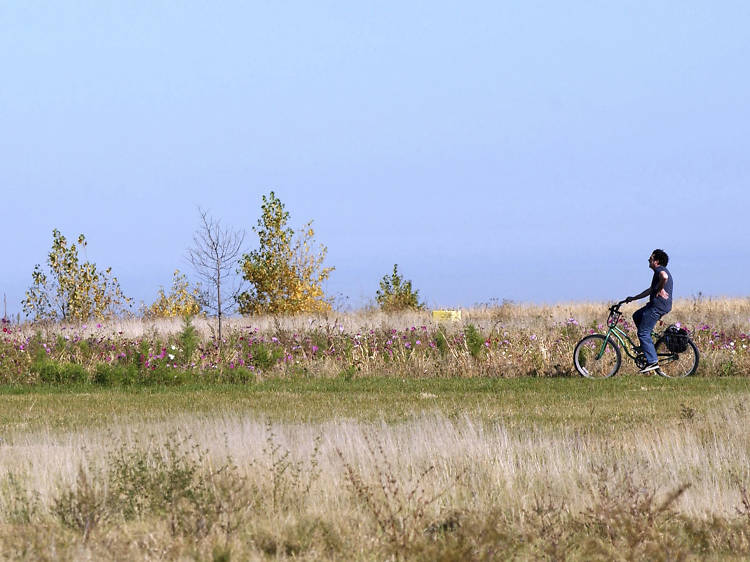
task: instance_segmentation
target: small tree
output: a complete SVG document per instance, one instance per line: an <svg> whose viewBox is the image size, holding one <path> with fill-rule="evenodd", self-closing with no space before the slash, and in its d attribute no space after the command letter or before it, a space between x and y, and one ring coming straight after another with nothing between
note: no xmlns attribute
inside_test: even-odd
<svg viewBox="0 0 750 562"><path fill-rule="evenodd" d="M331 310L331 301L325 297L322 285L335 268L322 266L328 249L322 245L316 247L311 220L296 234L287 224L289 216L282 203L272 191L268 197L263 196L262 215L254 229L259 238L259 248L244 255L240 263L244 279L250 283L249 289L237 296L241 314L270 314L326 312Z"/></svg>
<svg viewBox="0 0 750 562"><path fill-rule="evenodd" d="M245 236L244 231L237 231L222 227L219 221L208 216L206 211L199 209L201 224L194 235L192 247L188 249L188 258L198 274L208 285L204 298L204 303L207 308L216 312L218 319L218 338L220 346L222 339L222 318L224 314L232 311L239 288L233 284L237 262Z"/></svg>
<svg viewBox="0 0 750 562"><path fill-rule="evenodd" d="M164 317L162 318L193 316L201 312L201 295L198 287L190 288L189 283L185 275L178 270L174 271L171 291L167 294L162 286L160 289L158 299L153 303L144 311L144 315L148 317Z"/></svg>
<svg viewBox="0 0 750 562"><path fill-rule="evenodd" d="M402 275L398 274L397 264L394 264L393 272L390 276L386 275L380 280L380 289L376 291L376 300L382 310L386 312L408 310L421 310L425 307L424 303L419 303L419 298L418 291L412 289L412 284L410 280L404 280Z"/></svg>
<svg viewBox="0 0 750 562"><path fill-rule="evenodd" d="M52 249L47 258L48 273L37 263L32 274L33 284L26 293L26 297L22 302L24 312L36 320L44 320L85 321L92 317L102 318L120 313L130 304L132 299L125 297L121 291L117 278L111 275L111 268L101 271L91 262L79 263L78 246L85 248L87 244L84 234L80 234L77 240L78 244L68 244L67 240L58 230L54 228Z"/></svg>

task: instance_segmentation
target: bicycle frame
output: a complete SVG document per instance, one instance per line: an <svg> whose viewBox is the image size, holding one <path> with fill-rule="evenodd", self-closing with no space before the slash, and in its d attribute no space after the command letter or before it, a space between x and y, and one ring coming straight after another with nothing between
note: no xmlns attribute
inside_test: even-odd
<svg viewBox="0 0 750 562"><path fill-rule="evenodd" d="M607 322L608 330L605 335L605 340L596 358L600 360L605 351L607 342L612 338L617 340L622 348L630 359L637 362L640 347L631 339L625 331L618 327L619 320L621 316L620 307L624 301L616 304L610 307L610 315ZM651 335L653 339L658 339L662 334L652 331Z"/></svg>
<svg viewBox="0 0 750 562"><path fill-rule="evenodd" d="M638 347L631 339L626 332L625 332L616 325L610 326L605 336L605 340L600 351L597 355L597 359L601 358L606 348L606 344L612 336L620 343L620 346L632 360L636 360L637 353L631 353L631 349L634 350ZM626 340L629 345L626 345Z"/></svg>

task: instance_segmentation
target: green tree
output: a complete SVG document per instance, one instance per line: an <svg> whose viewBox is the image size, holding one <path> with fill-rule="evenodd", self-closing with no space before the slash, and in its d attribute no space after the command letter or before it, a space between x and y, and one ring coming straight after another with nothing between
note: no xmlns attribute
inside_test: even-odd
<svg viewBox="0 0 750 562"><path fill-rule="evenodd" d="M419 302L418 290L413 290L411 280L404 280L403 276L398 273L397 264L394 263L393 272L390 276L386 275L380 280L380 289L376 291L376 300L382 310L386 312L408 310L421 310L425 308L425 304Z"/></svg>
<svg viewBox="0 0 750 562"><path fill-rule="evenodd" d="M243 278L251 284L247 290L238 295L237 300L241 314L283 314L325 312L331 310L331 300L325 297L322 285L335 268L322 266L328 249L322 245L316 246L311 220L296 234L288 225L289 213L284 209L284 205L272 190L268 197L263 196L262 215L253 231L259 236L259 248L243 256L240 262Z"/></svg>
<svg viewBox="0 0 750 562"><path fill-rule="evenodd" d="M79 262L78 247L86 248L87 243L84 234L78 236L77 244L68 244L67 240L58 230L54 228L52 249L47 258L48 272L37 264L32 275L33 283L26 293L26 297L22 302L24 312L36 320L44 320L85 321L93 317L101 319L121 312L132 302L121 291L117 278L111 275L111 267L101 272L93 262Z"/></svg>

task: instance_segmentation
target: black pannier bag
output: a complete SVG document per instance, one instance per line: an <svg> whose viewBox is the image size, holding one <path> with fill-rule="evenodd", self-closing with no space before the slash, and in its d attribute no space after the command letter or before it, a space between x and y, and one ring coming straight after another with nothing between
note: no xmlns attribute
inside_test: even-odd
<svg viewBox="0 0 750 562"><path fill-rule="evenodd" d="M671 353L681 353L687 350L689 337L687 330L686 330L675 325L670 325L666 330L664 335L666 346Z"/></svg>

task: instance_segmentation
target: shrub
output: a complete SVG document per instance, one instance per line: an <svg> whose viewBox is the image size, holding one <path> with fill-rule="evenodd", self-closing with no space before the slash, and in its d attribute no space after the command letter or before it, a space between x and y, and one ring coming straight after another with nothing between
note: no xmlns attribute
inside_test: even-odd
<svg viewBox="0 0 750 562"><path fill-rule="evenodd" d="M182 329L178 337L181 349L182 360L184 364L189 364L195 351L197 348L199 343L199 339L195 329L192 323L192 319L190 315L185 315L183 318L183 324Z"/></svg>
<svg viewBox="0 0 750 562"><path fill-rule="evenodd" d="M167 294L162 286L159 291L159 295L156 301L144 311L144 316L153 318L166 317L183 317L197 315L201 310L201 306L200 291L199 287L190 288L189 283L185 275L176 269L173 275L173 282L171 291Z"/></svg>
<svg viewBox="0 0 750 562"><path fill-rule="evenodd" d="M424 304L419 302L419 298L418 291L413 289L411 280L404 280L403 276L398 273L397 264L394 264L393 272L390 276L386 275L380 280L380 289L376 291L376 300L381 309L387 312L409 310L421 310L425 308Z"/></svg>
<svg viewBox="0 0 750 562"><path fill-rule="evenodd" d="M283 355L283 351L280 347L271 346L263 342L255 342L250 347L252 357L251 362L255 367L264 371L271 369Z"/></svg>
<svg viewBox="0 0 750 562"><path fill-rule="evenodd" d="M82 365L64 362L57 362L47 359L42 359L34 362L31 367L31 372L37 374L41 382L52 384L66 384L81 383L86 381L88 377L87 373Z"/></svg>
<svg viewBox="0 0 750 562"><path fill-rule="evenodd" d="M472 324L468 324L464 330L464 334L467 348L473 358L478 358L485 352L485 341L483 337L476 327Z"/></svg>
<svg viewBox="0 0 750 562"><path fill-rule="evenodd" d="M107 494L102 482L94 476L89 476L83 468L79 467L78 477L74 486L61 492L53 501L51 512L58 517L62 524L82 533L85 542L96 527L110 516L107 503Z"/></svg>

